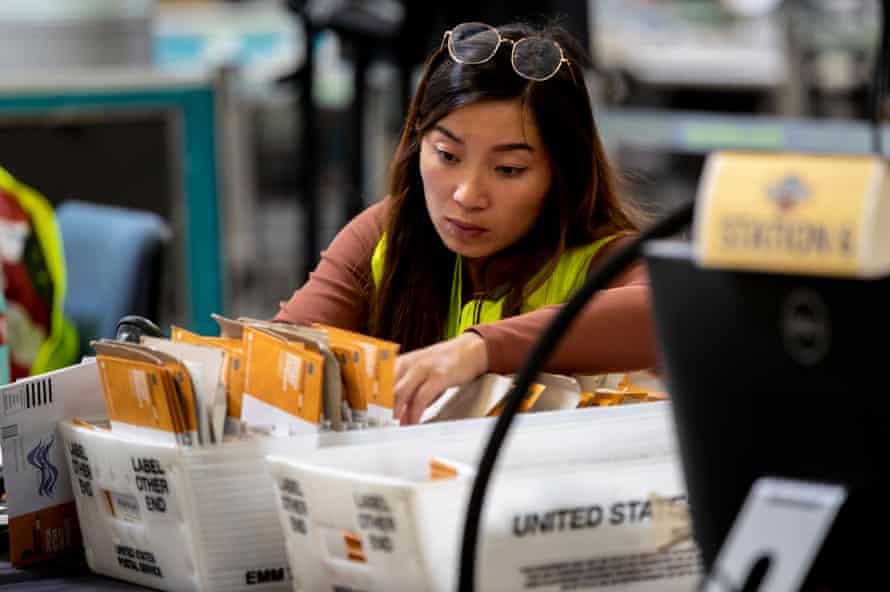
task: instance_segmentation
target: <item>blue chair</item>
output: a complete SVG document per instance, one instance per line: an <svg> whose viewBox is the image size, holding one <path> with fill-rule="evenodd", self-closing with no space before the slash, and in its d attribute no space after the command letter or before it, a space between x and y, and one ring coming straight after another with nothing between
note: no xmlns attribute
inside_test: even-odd
<svg viewBox="0 0 890 592"><path fill-rule="evenodd" d="M62 237L67 276L67 289L64 306L65 314L78 328L82 355L92 355L89 341L100 338L114 338L118 320L127 315L138 315L157 320L160 306L160 288L164 247L172 235L170 228L160 216L144 211L77 201L69 201L58 205L56 215Z"/></svg>

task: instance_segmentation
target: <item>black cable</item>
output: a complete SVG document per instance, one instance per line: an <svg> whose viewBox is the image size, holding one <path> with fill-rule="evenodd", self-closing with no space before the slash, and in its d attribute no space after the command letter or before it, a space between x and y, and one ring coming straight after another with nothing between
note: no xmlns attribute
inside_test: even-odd
<svg viewBox="0 0 890 592"><path fill-rule="evenodd" d="M542 333L524 362L491 433L478 467L467 509L460 557L459 592L470 592L474 591L475 575L475 564L480 519L487 487L507 431L538 371L549 357L559 340L594 293L603 287L640 257L642 244L648 240L674 234L688 225L692 219L694 204L688 203L673 211L636 237L633 241L607 259L602 266L591 274L582 286L564 306Z"/></svg>

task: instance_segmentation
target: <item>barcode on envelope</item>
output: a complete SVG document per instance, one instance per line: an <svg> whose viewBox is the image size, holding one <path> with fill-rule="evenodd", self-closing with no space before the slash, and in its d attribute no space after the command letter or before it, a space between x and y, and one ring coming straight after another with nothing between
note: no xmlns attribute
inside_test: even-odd
<svg viewBox="0 0 890 592"><path fill-rule="evenodd" d="M41 406L52 404L54 400L52 380L47 379L41 380L33 380L26 383L18 388L14 388L3 393L3 414L8 415Z"/></svg>
<svg viewBox="0 0 890 592"><path fill-rule="evenodd" d="M3 393L3 398L2 403L4 415L9 415L26 409L27 401L26 393L24 388L17 388L19 389L9 390Z"/></svg>

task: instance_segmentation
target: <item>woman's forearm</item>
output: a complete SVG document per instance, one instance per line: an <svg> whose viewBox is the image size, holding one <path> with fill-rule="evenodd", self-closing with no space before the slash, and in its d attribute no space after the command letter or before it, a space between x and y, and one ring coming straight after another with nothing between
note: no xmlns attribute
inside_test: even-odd
<svg viewBox="0 0 890 592"><path fill-rule="evenodd" d="M563 337L542 370L550 372L588 374L627 371L654 367L656 363L656 351L649 288L647 284L633 284L601 291L588 303ZM482 336L486 343L489 361L489 371L499 373L513 373L517 372L532 346L562 306L550 306L493 323L476 326L472 330Z"/></svg>

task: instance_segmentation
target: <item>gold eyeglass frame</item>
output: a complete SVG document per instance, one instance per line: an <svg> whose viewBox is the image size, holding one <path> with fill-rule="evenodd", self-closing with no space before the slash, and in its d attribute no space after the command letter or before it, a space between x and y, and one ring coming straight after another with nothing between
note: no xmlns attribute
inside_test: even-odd
<svg viewBox="0 0 890 592"><path fill-rule="evenodd" d="M455 27L444 32L442 43L447 47L449 55L454 62L466 65L476 65L488 62L496 55L502 43L508 43L512 46L511 53L511 65L516 74L526 79L538 82L542 82L548 80L556 75L564 63L568 65L569 71L574 82L575 77L571 67L571 61L567 58L560 44L554 40L538 36L524 37L518 40L513 40L502 36L496 27L480 22L468 22L459 24ZM516 64L516 48L524 42L536 39L540 39L552 44L559 50L560 60L550 74L545 77L538 77L530 76L520 71ZM471 61L458 58L454 53L452 32L461 27L475 25L493 31L497 36L498 40L490 55L484 59Z"/></svg>

